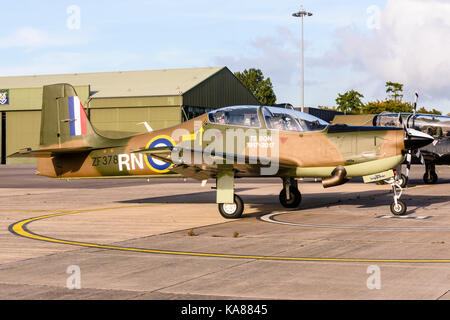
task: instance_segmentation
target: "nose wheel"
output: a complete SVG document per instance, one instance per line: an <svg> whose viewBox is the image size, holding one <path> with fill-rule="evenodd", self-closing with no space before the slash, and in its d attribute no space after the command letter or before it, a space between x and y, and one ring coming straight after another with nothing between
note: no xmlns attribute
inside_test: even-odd
<svg viewBox="0 0 450 320"><path fill-rule="evenodd" d="M400 216L405 214L407 209L407 208L406 204L402 201L398 199L396 204L395 201L391 203L390 209L393 214L396 215Z"/></svg>
<svg viewBox="0 0 450 320"><path fill-rule="evenodd" d="M397 216L400 216L405 214L407 209L405 202L401 201L400 198L402 194L402 187L399 182L399 181L394 178L392 178L388 180L385 180L386 183L390 184L393 190L393 201L390 206L391 213Z"/></svg>

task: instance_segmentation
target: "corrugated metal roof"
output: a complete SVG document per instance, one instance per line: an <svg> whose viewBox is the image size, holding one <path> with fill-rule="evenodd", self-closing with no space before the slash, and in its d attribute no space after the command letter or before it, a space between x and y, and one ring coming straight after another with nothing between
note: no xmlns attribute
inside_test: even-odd
<svg viewBox="0 0 450 320"><path fill-rule="evenodd" d="M45 85L59 83L68 83L72 85L91 85L92 98L116 97L168 96L181 95L213 75L226 67L207 67L205 68L171 69L159 70L128 71L108 72L67 74L20 76L14 76L0 77L0 88L18 88L39 87Z"/></svg>

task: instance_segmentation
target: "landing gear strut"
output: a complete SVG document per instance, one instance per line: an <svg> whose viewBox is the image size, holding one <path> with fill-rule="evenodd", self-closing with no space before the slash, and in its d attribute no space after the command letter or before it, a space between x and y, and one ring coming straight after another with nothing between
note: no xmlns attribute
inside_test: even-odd
<svg viewBox="0 0 450 320"><path fill-rule="evenodd" d="M400 216L405 214L407 209L407 208L406 204L402 201L401 202L400 198L402 194L402 187L397 180L394 177L384 181L389 184L390 184L393 190L394 195L393 197L393 201L390 206L390 211L391 209L392 214Z"/></svg>
<svg viewBox="0 0 450 320"><path fill-rule="evenodd" d="M283 180L283 188L280 193L279 196L280 203L286 208L296 208L300 205L302 197L300 192L298 189L298 185L297 181L293 178L282 178Z"/></svg>
<svg viewBox="0 0 450 320"><path fill-rule="evenodd" d="M244 202L238 195L234 194L234 178L235 174L232 165L218 165L218 172L216 182L216 194L218 206L219 211L222 216L227 219L235 219L240 218L244 210Z"/></svg>

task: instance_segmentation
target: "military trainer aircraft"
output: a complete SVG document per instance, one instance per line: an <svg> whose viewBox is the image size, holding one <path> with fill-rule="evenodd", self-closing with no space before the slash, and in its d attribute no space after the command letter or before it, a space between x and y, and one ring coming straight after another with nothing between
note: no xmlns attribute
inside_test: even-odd
<svg viewBox="0 0 450 320"><path fill-rule="evenodd" d="M401 187L407 187L411 164L420 164L425 165L425 172L423 176L423 181L427 184L433 184L437 182L438 178L435 167L437 165L450 165L450 116L446 116L431 114L416 113L418 96L416 91L412 113L392 113L386 112L374 115L338 115L333 122L367 126L368 125L390 127L403 127L404 129L411 128L429 135L433 137L434 141L430 144L426 145L419 149L415 150L409 150L404 163L406 164L406 175L401 173L401 166L397 169L399 177L398 181Z"/></svg>
<svg viewBox="0 0 450 320"><path fill-rule="evenodd" d="M430 114L410 113L383 113L376 115L373 119L373 126L385 126L402 127L402 125L408 128L413 128L428 134L435 139L432 143L421 148L412 153L411 161L407 161L407 165L414 164L425 164L425 170L423 179L426 184L433 184L437 182L438 178L435 167L437 165L450 165L450 117ZM407 167L406 176L402 174L401 185L406 186L408 180L409 170Z"/></svg>
<svg viewBox="0 0 450 320"><path fill-rule="evenodd" d="M344 125L332 125L308 114L288 109L264 106L234 106L218 109L173 127L119 139L111 139L98 134L90 123L73 87L67 83L44 86L43 93L40 144L39 149L26 148L15 153L11 157L38 157L38 175L56 178L69 179L75 178L183 176L201 180L216 179L216 199L221 215L226 218L239 218L245 209L242 199L234 193L234 179L246 177L274 176L282 178L283 187L278 198L284 207L293 208L300 206L301 197L296 178L305 177L321 178L324 188L343 184L353 177L363 177L365 182L385 181L393 186L394 200L391 205L392 214L403 215L407 205L399 199L402 191L395 178L393 168L402 163L408 149L418 149L434 140L431 136L412 129L381 127L355 127Z"/></svg>

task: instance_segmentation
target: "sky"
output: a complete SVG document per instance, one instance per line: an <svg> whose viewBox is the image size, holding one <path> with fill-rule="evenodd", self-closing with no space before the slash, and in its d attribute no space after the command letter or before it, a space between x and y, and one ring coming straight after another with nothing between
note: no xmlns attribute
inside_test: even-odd
<svg viewBox="0 0 450 320"><path fill-rule="evenodd" d="M338 94L354 89L364 95L363 102L386 99L385 82L392 81L404 84L404 101L413 101L415 91L419 93L419 107L436 108L445 114L450 113L450 42L448 38L450 31L450 0L309 0L297 1L241 0L215 1L197 0L183 1L143 0L113 1L50 0L34 1L20 0L3 3L0 24L0 76L161 69L218 66L226 66L233 72L258 67L273 83L278 103L290 103L297 107L300 102L300 19L291 16L302 7L314 15L304 18L305 106L334 106Z"/></svg>

